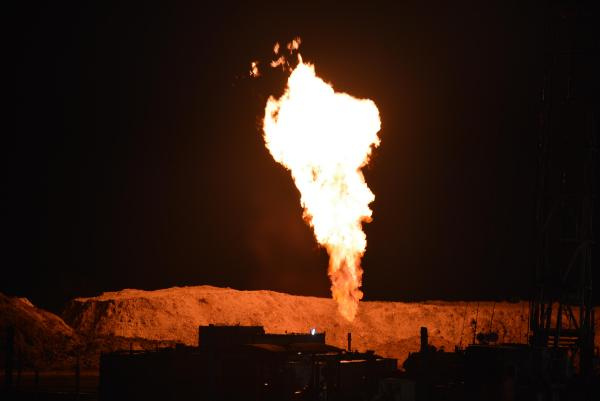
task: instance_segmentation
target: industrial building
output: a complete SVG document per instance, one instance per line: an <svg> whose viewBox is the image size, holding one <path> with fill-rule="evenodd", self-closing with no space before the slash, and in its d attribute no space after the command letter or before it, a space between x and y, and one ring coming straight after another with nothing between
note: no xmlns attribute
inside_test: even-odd
<svg viewBox="0 0 600 401"><path fill-rule="evenodd" d="M250 400L354 400L371 399L378 393L381 379L395 376L397 360L380 357L371 351L365 353L351 352L325 344L325 333L318 333L313 329L309 334L267 334L261 326L209 326L200 326L198 347L181 346L153 351L122 351L102 355L100 367L100 400L180 400L184 399L229 400L241 399Z"/></svg>

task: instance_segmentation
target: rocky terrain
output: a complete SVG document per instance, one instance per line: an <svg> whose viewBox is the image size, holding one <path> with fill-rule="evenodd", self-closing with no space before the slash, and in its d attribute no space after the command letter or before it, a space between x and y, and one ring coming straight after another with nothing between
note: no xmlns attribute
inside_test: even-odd
<svg viewBox="0 0 600 401"><path fill-rule="evenodd" d="M0 368L5 366L7 347L6 349L8 328L12 328L14 332L14 369L27 371L36 370L42 371L73 370L79 358L80 369L97 369L100 353L131 347L137 349L152 349L158 346L172 345L172 342L164 341L149 340L142 338L127 338L111 335L87 335L79 333L66 323L58 316L35 306L27 298L15 297L8 297L0 292Z"/></svg>
<svg viewBox="0 0 600 401"><path fill-rule="evenodd" d="M421 326L428 326L430 342L436 347L451 351L458 345L472 343L476 319L478 331L497 331L500 342L525 343L528 332L528 304L524 302L428 302L414 303L392 302L362 302L355 322L349 323L337 313L336 304L331 299L290 295L271 291L245 291L207 286L197 286L148 291L127 289L90 298L76 298L68 303L61 318L34 306L24 298L11 298L0 294L0 336L4 335L6 326L15 326L15 339L17 351L25 368L54 369L72 368L78 355L83 368L97 368L100 352L118 349L150 349L160 346L170 346L177 342L196 346L199 325L218 324L263 325L267 332L277 333L294 332L307 332L312 328L326 332L326 341L331 344L345 349L348 332L352 332L352 347L361 351L372 350L383 356L397 358L400 366L410 352L419 349L419 331ZM597 321L596 344L600 343L600 328ZM4 355L0 355L0 365L4 360Z"/></svg>
<svg viewBox="0 0 600 401"><path fill-rule="evenodd" d="M0 349L0 364L4 364L6 348L6 331L8 327L14 327L15 357L23 368L34 368L43 369L55 366L57 361L67 364L74 362L75 351L80 344L80 336L58 316L36 307L26 298L8 297L0 293L0 339L2 345Z"/></svg>
<svg viewBox="0 0 600 401"><path fill-rule="evenodd" d="M473 337L473 322L477 317L478 331L496 330L502 342L526 342L528 318L528 303L496 303L436 302L414 303L388 302L362 302L357 317L353 323L348 323L337 313L335 302L331 299L289 295L270 291L244 291L206 286L196 286L151 291L127 290L107 293L91 298L76 298L68 304L63 315L65 321L82 334L179 341L191 345L197 344L197 329L198 325L217 324L263 325L266 331L275 333L296 332L307 332L313 327L326 333L327 343L346 348L347 332L352 332L353 348L360 350L371 349L384 356L398 358L401 364L410 351L418 351L420 326L426 326L429 330L431 344L452 351L456 345L470 343Z"/></svg>

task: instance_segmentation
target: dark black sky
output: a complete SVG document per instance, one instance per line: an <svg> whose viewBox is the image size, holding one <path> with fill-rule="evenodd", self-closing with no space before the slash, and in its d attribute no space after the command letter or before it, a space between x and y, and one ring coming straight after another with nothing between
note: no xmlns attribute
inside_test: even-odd
<svg viewBox="0 0 600 401"><path fill-rule="evenodd" d="M375 100L382 117L381 143L364 175L376 196L373 222L365 226L369 245L363 262L365 299L504 299L528 296L533 274L533 206L536 166L537 114L543 66L544 3L499 2L451 2L399 1L390 6L283 5L204 5L94 4L22 6L14 15L12 62L16 130L8 132L3 146L6 249L0 291L26 296L39 305L57 310L70 298L125 288L157 289L177 285L207 284L245 289L269 289L299 294L328 296L327 254L316 246L310 228L302 221L298 194L287 171L273 161L263 144L260 123L267 96L282 93L285 75L273 71L254 81L246 77L250 60L269 58L273 43L301 36L303 58L316 64L317 73L339 90Z"/></svg>

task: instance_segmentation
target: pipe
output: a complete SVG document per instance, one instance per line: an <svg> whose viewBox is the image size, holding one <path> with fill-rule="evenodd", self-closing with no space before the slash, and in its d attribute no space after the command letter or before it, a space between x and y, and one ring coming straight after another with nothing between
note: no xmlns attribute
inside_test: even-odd
<svg viewBox="0 0 600 401"><path fill-rule="evenodd" d="M427 327L421 327L420 330L420 352L423 353L427 352L428 348L428 332Z"/></svg>

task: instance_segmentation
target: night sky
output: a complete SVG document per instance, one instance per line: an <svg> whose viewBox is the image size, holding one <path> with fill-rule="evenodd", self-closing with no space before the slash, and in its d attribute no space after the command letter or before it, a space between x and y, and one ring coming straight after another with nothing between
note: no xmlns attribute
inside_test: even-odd
<svg viewBox="0 0 600 401"><path fill-rule="evenodd" d="M381 142L364 174L375 196L373 222L364 226L368 240L363 288L366 300L475 299L516 299L530 296L535 258L533 216L537 161L537 117L544 64L545 3L400 1L388 6L346 6L294 4L201 5L98 4L28 3L13 11L10 53L15 129L5 130L2 148L4 256L0 292L27 297L40 306L59 311L68 299L126 288L152 289L205 284L243 289L265 289L305 295L329 296L326 252L317 246L310 227L302 220L299 195L288 172L274 161L263 144L261 122L267 97L282 94L286 77L282 71L267 71L257 80L248 77L251 60L270 61L273 43L302 37L301 53L336 90L375 100L382 118Z"/></svg>

